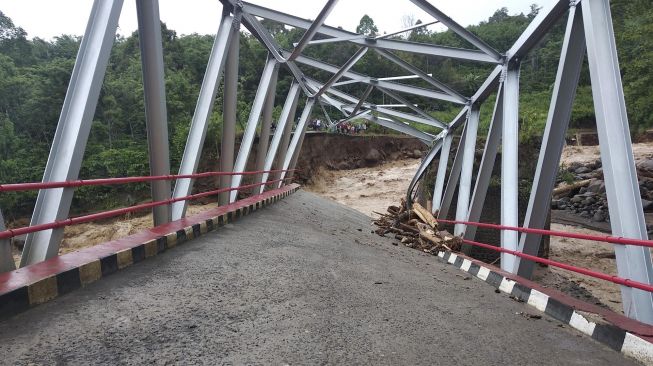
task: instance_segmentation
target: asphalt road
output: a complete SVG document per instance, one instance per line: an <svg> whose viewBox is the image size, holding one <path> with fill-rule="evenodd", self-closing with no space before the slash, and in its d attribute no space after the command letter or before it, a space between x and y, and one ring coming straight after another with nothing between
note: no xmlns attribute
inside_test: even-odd
<svg viewBox="0 0 653 366"><path fill-rule="evenodd" d="M274 205L256 212L231 225L128 268L88 286L0 323L0 364L258 364L297 365L318 364L431 365L634 365L616 352L546 317L530 320L515 313L537 311L513 300L477 279L466 279L464 272L439 262L437 258L408 248L392 245L390 240L371 234L370 218L348 208L301 191Z"/></svg>

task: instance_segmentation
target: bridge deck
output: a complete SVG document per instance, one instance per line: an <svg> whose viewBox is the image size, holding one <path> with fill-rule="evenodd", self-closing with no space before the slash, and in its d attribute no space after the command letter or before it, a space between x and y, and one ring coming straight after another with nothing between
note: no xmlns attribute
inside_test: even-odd
<svg viewBox="0 0 653 366"><path fill-rule="evenodd" d="M546 317L531 321L515 313L535 311L512 300L477 279L465 280L462 272L416 250L392 246L389 240L371 234L368 217L347 208L301 191L280 202L207 235L121 271L98 282L0 323L0 363L70 363L75 364L156 363L213 364L220 360L227 364L344 364L507 364L626 365L632 363L616 352Z"/></svg>

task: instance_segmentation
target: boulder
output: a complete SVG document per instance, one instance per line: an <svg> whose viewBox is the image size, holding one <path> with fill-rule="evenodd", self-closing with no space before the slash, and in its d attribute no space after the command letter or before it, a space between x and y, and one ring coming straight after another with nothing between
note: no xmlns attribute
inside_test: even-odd
<svg viewBox="0 0 653 366"><path fill-rule="evenodd" d="M603 211L596 211L593 217L592 216L592 221L598 222L602 222L605 221L605 213L604 215Z"/></svg>
<svg viewBox="0 0 653 366"><path fill-rule="evenodd" d="M365 157L365 161L369 163L377 163L383 160L383 155L376 149L372 148L366 155Z"/></svg>
<svg viewBox="0 0 653 366"><path fill-rule="evenodd" d="M606 192L605 191L605 184L603 180L597 179L593 179L587 187L587 192L590 192L598 194Z"/></svg>
<svg viewBox="0 0 653 366"><path fill-rule="evenodd" d="M584 174L589 173L593 170L586 166L582 166L574 170L574 173L579 174Z"/></svg>
<svg viewBox="0 0 653 366"><path fill-rule="evenodd" d="M643 209L645 212L649 212L653 211L653 201L650 201L645 199L641 199Z"/></svg>
<svg viewBox="0 0 653 366"><path fill-rule="evenodd" d="M638 162L637 162L636 166L640 176L651 177L653 177L653 159L646 159Z"/></svg>

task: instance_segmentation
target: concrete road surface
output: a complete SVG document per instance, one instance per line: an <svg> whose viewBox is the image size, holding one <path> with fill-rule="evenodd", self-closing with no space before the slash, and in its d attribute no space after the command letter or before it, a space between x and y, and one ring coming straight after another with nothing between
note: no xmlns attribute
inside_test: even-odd
<svg viewBox="0 0 653 366"><path fill-rule="evenodd" d="M262 364L285 365L341 364L401 365L623 365L635 364L616 352L546 317L530 320L515 313L526 312L537 314L536 310L516 302L477 279L467 279L462 271L439 262L437 258L408 248L393 246L390 240L371 234L370 218L350 209L301 191L275 205L256 212L233 224L128 268L88 286L0 323L0 364L206 364Z"/></svg>

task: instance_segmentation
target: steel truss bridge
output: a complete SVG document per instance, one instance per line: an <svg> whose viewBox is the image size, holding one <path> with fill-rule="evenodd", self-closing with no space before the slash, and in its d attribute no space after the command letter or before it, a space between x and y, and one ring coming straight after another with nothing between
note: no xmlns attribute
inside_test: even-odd
<svg viewBox="0 0 653 366"><path fill-rule="evenodd" d="M223 11L198 98L179 172L171 176L168 140L163 58L158 1L137 0L139 38L141 51L151 177L124 178L151 182L153 204L143 207L153 210L155 227L184 218L195 180L211 174L220 176L219 199L220 206L236 202L239 190L253 189L262 194L268 187L281 188L293 175L312 111L329 105L342 112L342 119L328 122L332 125L360 118L420 139L431 148L414 175L406 194L409 203L417 186L424 183L426 169L438 160L433 197L433 211L441 219L446 219L457 188L454 233L472 244L481 215L497 153L501 149L501 256L501 270L528 278L532 276L534 261L525 259L537 255L545 225L583 60L588 59L613 239L605 240L614 246L625 315L642 323L653 324L653 268L638 184L608 0L559 0L541 11L509 50L496 50L426 0L410 1L474 47L465 49L409 41L390 37L431 23L419 25L381 36L366 36L323 24L338 1L328 0L313 21L241 1L221 0ZM29 228L6 230L0 216L0 270L15 270L9 239L21 233L28 233L20 264L22 268L57 256L64 226L81 221L68 218L75 187L90 184L117 183L110 180L78 181L78 175L123 4L123 0L96 0L79 50L41 184L1 185L0 190L40 189ZM525 218L518 215L518 178L520 63L559 20L566 17L566 30L541 147ZM234 155L240 30L243 26L265 46L268 54L238 152ZM401 53L407 52L494 66L474 95L464 95L401 58ZM196 173L216 94L222 82L224 86L224 116L219 173ZM337 42L355 44L359 49L342 65L332 65L302 54L313 45ZM371 51L398 66L408 74L388 77L361 74L350 70ZM481 106L495 93L496 100L480 166L475 172L474 161ZM459 105L461 110L452 121L440 121L411 102L414 97L430 98ZM266 19L306 31L292 49L283 49L259 20ZM293 77L275 132L271 134L272 112L279 68L287 68ZM375 89L398 103L393 106L376 105L366 100ZM245 171L259 126L260 133L255 172ZM308 67L333 74L327 81L320 81L302 70ZM293 132L293 123L299 99L305 97L305 106ZM341 91L343 85L361 85L358 97ZM429 89L400 82L405 77L423 80ZM415 126L424 124L442 130L436 135L423 132ZM455 134L462 136L451 162L450 155ZM242 185L244 175L254 174L255 184Z"/></svg>

